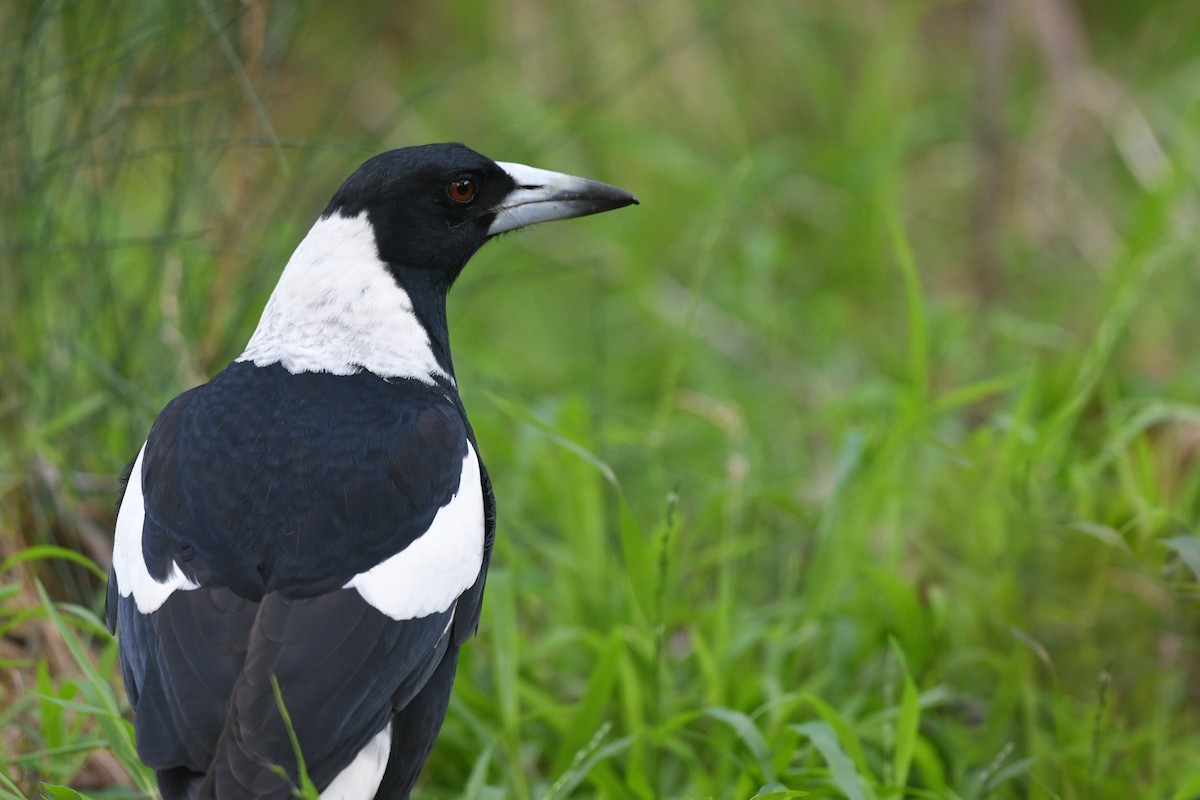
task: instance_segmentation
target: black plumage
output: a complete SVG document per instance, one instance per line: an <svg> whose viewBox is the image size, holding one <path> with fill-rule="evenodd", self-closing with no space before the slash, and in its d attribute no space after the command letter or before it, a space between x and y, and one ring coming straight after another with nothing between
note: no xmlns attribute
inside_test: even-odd
<svg viewBox="0 0 1200 800"><path fill-rule="evenodd" d="M277 680L310 776L319 789L341 797L407 798L442 724L460 647L477 628L495 527L495 499L455 383L445 311L446 294L469 257L493 235L537 222L587 214L636 202L625 192L598 183L489 160L459 144L396 150L370 160L346 181L290 262L245 353L213 379L170 402L152 427L122 502L108 596L107 622L119 635L121 669L134 713L139 755L157 771L164 798L288 798L299 767L271 685Z"/></svg>

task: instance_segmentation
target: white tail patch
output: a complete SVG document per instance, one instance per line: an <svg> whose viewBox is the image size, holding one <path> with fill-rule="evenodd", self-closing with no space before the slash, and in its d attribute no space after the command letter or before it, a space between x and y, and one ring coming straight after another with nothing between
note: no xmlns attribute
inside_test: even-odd
<svg viewBox="0 0 1200 800"><path fill-rule="evenodd" d="M321 800L371 800L375 795L380 785L389 760L391 737L391 722L380 733L373 737L348 766L334 778L333 782L320 794Z"/></svg>
<svg viewBox="0 0 1200 800"><path fill-rule="evenodd" d="M403 550L368 570L353 577L343 588L355 588L367 603L395 620L411 619L445 611L468 588L474 584L482 567L485 522L480 468L474 449L468 441L458 490L448 503L438 511L429 529Z"/></svg>

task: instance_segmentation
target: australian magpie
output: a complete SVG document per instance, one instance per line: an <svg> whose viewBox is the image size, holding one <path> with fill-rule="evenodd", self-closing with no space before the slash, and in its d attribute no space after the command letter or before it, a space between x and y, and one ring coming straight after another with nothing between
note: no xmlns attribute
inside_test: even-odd
<svg viewBox="0 0 1200 800"><path fill-rule="evenodd" d="M299 779L298 761L273 688L277 684L308 773L323 798L406 798L428 756L446 711L460 646L476 630L496 522L491 485L457 389L447 327L446 294L469 258L493 236L540 222L588 215L638 202L631 194L606 184L484 157L459 143L393 150L368 160L343 184L290 259L244 352L209 382L175 397L159 415L131 468L119 507L107 600L107 623L118 635L121 670L132 708L139 755L155 771L164 798L288 798Z"/></svg>

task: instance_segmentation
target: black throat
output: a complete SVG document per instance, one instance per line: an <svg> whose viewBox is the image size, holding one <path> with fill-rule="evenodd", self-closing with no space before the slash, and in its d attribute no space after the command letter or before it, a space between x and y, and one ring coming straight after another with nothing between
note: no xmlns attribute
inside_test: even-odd
<svg viewBox="0 0 1200 800"><path fill-rule="evenodd" d="M453 280L447 280L447 275L441 271L415 269L388 262L387 269L398 285L407 293L412 303L414 313L428 335L432 352L439 366L454 380L455 376L450 347L446 306L448 293Z"/></svg>

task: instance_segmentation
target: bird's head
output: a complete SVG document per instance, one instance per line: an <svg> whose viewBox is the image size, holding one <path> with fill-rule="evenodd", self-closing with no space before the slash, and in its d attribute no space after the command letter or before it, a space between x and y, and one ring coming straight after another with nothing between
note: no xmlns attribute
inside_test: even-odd
<svg viewBox="0 0 1200 800"><path fill-rule="evenodd" d="M379 256L392 270L429 272L431 278L452 282L470 257L493 236L541 222L578 217L638 203L632 194L604 183L514 163L496 162L461 144L448 143L405 148L387 152L369 159L345 181L321 216L355 217L365 212L373 228Z"/></svg>
<svg viewBox="0 0 1200 800"><path fill-rule="evenodd" d="M446 315L446 293L468 260L490 237L538 223L587 215L637 203L633 194L603 183L513 163L495 162L460 144L436 144L389 151L367 161L346 180L290 260L241 359L261 366L281 362L289 371L349 374L364 369L385 377L410 376L426 380L452 376Z"/></svg>

